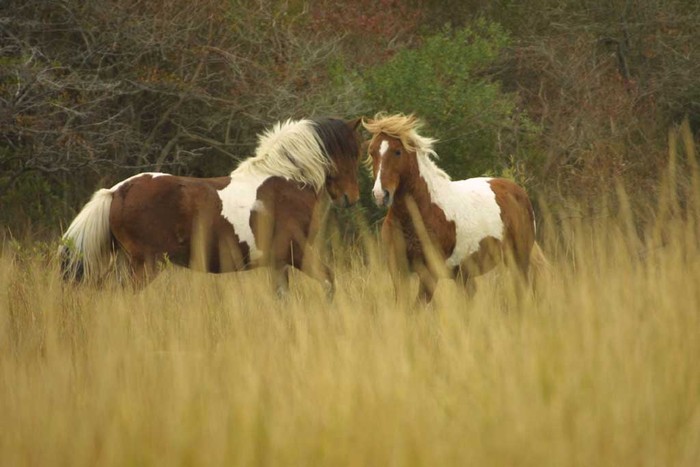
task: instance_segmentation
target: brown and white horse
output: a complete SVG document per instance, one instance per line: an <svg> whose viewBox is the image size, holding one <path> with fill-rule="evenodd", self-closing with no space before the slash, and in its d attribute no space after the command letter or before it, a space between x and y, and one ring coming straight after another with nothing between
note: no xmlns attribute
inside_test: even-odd
<svg viewBox="0 0 700 467"><path fill-rule="evenodd" d="M382 227L382 240L388 247L390 268L396 286L397 273L401 270L401 263L418 273L420 280L420 297L426 301L431 299L439 278L443 276L460 276L470 291L474 291L473 277L487 272L503 261L515 263L523 278L527 278L532 253L542 254L535 242L535 221L531 203L524 189L509 180L500 178L474 178L455 182L431 160L437 155L433 149L434 140L417 134L422 124L415 116L377 114L375 118L362 123L372 135L368 148L374 176L373 196L377 205L389 208Z"/></svg>
<svg viewBox="0 0 700 467"><path fill-rule="evenodd" d="M142 173L120 182L108 189L99 189L67 228L59 251L63 277L68 280L98 279L109 267L114 253L125 253L134 285L143 286L156 275L158 263L166 258L174 264L215 273L243 270L261 266L271 266L277 293L284 293L288 285L288 266L296 267L322 282L330 294L333 289L333 275L329 268L322 264L310 245L320 226L319 203L324 187L336 205L350 206L359 200L357 174L360 151L359 119L349 122L337 119L318 119L281 122L261 135L255 156L243 161L229 176L214 178L189 178L160 173Z"/></svg>

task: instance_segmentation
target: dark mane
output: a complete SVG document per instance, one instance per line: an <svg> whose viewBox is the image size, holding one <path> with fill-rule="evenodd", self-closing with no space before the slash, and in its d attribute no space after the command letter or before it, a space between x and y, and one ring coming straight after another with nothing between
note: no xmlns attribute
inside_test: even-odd
<svg viewBox="0 0 700 467"><path fill-rule="evenodd" d="M324 148L326 156L330 158L333 155L355 159L359 156L359 143L355 132L350 128L346 122L341 119L329 118L313 119L317 135L321 142Z"/></svg>

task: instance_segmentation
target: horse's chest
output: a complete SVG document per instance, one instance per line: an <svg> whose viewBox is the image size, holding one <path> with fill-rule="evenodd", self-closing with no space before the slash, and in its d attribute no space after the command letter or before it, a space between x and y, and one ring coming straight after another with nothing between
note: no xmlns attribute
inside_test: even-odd
<svg viewBox="0 0 700 467"><path fill-rule="evenodd" d="M440 212L433 212L431 215L423 217L423 221L425 232L433 247L437 249L439 253L446 257L450 255L454 248L455 244L455 224L445 219L445 216ZM402 224L403 235L405 242L407 255L409 259L419 259L424 257L425 253L424 248L425 236L418 233L411 219L406 219Z"/></svg>

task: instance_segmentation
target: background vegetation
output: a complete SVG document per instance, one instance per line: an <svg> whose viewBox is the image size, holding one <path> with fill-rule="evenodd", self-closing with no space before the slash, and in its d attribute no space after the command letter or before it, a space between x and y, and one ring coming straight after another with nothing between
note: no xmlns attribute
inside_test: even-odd
<svg viewBox="0 0 700 467"><path fill-rule="evenodd" d="M364 237L367 255L348 254L337 257L338 294L330 305L320 285L298 274L293 276L291 295L284 302L271 295L265 270L217 276L170 268L138 295L118 288L72 288L61 285L53 251L24 249L20 244L5 245L0 260L0 457L6 465L416 465L540 466L545 465L635 465L696 466L700 461L700 372L696 371L700 344L700 176L696 168L691 185L676 196L675 171L666 170L654 214L657 220L639 231L623 190L614 195L617 216L601 216L591 222L558 211L559 228L544 231L554 272L538 281L537 293L517 301L510 281L496 275L481 278L473 300L449 281L441 281L431 307L411 306L418 281L407 282L400 302L394 300L385 263L373 236ZM672 167L682 160L671 146ZM607 203L599 202L600 213L609 212Z"/></svg>
<svg viewBox="0 0 700 467"><path fill-rule="evenodd" d="M372 115L379 110L415 112L429 122L427 132L442 139L437 149L443 165L455 177L505 173L524 183L537 198L585 210L596 197L620 182L630 193L636 209L643 210L657 196L655 183L666 159L667 130L687 116L695 134L700 124L700 58L698 54L700 7L691 0L486 2L482 1L355 1L247 0L65 1L7 0L0 8L0 224L20 238L26 233L52 239L95 190L144 169L199 176L225 174L254 149L256 133L274 121L285 118L322 115Z"/></svg>
<svg viewBox="0 0 700 467"><path fill-rule="evenodd" d="M668 465L700 465L700 288L700 178L696 146L700 124L700 7L694 0L582 1L382 0L254 1L232 0L7 0L0 4L0 319L0 465ZM538 201L539 239L552 262L553 274L540 278L536 293L519 302L500 272L480 279L476 297L469 299L449 281L442 281L431 307L413 306L416 278L404 284L407 294L395 302L375 231L362 226L380 215L370 207L344 213L359 241L346 243L336 222L328 230L338 284L336 300L328 304L319 285L301 275L293 276L291 296L280 302L269 293L265 270L216 277L170 268L138 295L109 285L100 290L66 287L60 283L54 250L60 231L94 191L145 169L200 176L225 174L254 150L256 133L277 119L318 115L369 116L379 110L417 112L439 139L440 163L455 177L500 173L520 180Z"/></svg>

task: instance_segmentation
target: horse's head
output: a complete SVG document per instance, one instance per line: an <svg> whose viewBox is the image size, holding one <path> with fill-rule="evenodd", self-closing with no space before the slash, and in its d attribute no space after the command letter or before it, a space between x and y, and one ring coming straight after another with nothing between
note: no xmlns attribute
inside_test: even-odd
<svg viewBox="0 0 700 467"><path fill-rule="evenodd" d="M360 137L358 129L361 119L346 121L330 119L326 121L333 125L333 131L329 133L321 132L321 137L327 150L328 156L333 163L329 168L326 178L325 187L331 199L336 206L345 207L351 206L358 202L360 194L358 179L358 171L360 152Z"/></svg>
<svg viewBox="0 0 700 467"><path fill-rule="evenodd" d="M422 123L414 114L408 115L401 114L387 115L381 112L373 118L363 122L364 127L373 135L368 147L368 162L371 163L375 182L373 188L373 196L378 206L390 206L395 198L395 194L419 175L418 164L418 157L428 157L436 155L431 147L436 140L421 136L416 131L422 127Z"/></svg>
<svg viewBox="0 0 700 467"><path fill-rule="evenodd" d="M434 156L433 144L436 140L419 135L417 131L423 124L414 114L408 115L400 114L388 115L380 111L371 119L362 122L365 128L372 134L372 138L369 142L367 163L371 163L374 177L374 186L371 192L378 206L391 206L397 192L412 182L419 175L418 164L418 157L427 157Z"/></svg>
<svg viewBox="0 0 700 467"><path fill-rule="evenodd" d="M372 192L376 204L380 207L384 206L389 207L392 203L396 191L400 188L402 181L408 179L411 173L417 173L416 151L407 149L402 143L400 139L381 133L377 133L369 144L368 151L371 160L374 183Z"/></svg>

